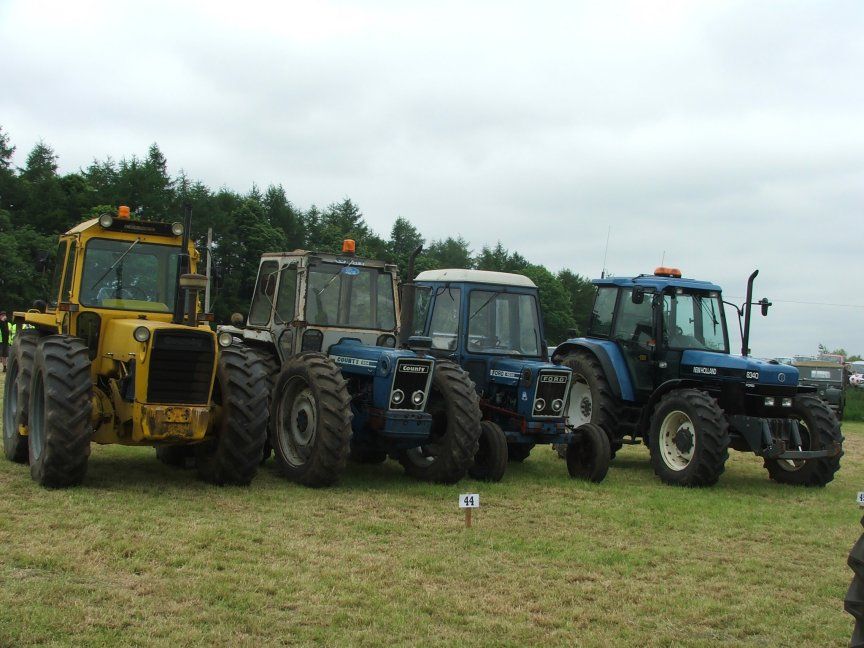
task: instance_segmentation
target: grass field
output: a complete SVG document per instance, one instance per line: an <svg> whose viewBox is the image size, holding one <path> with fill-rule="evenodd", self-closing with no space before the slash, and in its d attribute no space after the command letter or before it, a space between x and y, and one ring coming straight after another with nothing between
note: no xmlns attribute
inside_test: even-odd
<svg viewBox="0 0 864 648"><path fill-rule="evenodd" d="M153 450L95 446L84 487L50 492L31 483L26 467L0 460L0 645L189 645L244 646L323 643L330 645L403 645L846 646L853 623L841 606L851 575L844 560L861 531L854 495L864 488L864 423L845 424L846 452L838 478L825 489L809 490L774 485L756 457L734 453L717 488L686 490L662 486L653 476L644 447L624 448L601 485L573 482L548 447L538 447L524 465L513 465L502 483L489 485L468 481L453 487L424 485L407 479L398 465L352 466L337 489L307 490L277 478L268 464L250 488L215 488L196 481L193 472L167 469L155 460ZM469 531L457 507L458 492L479 491L483 506Z"/></svg>

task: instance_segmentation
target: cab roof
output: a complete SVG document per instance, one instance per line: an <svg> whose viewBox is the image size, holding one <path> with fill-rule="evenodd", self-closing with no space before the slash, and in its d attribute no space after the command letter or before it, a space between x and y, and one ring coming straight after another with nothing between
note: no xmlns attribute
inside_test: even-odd
<svg viewBox="0 0 864 648"><path fill-rule="evenodd" d="M637 277L609 277L591 280L593 284L599 286L633 287L640 286L653 289L659 291L669 287L720 292L722 290L719 285L709 282L686 278L671 277L651 275L641 275Z"/></svg>
<svg viewBox="0 0 864 648"><path fill-rule="evenodd" d="M428 281L441 282L454 282L477 283L524 287L536 288L534 282L529 278L519 274L481 270L463 269L441 269L421 272L416 278L416 282Z"/></svg>

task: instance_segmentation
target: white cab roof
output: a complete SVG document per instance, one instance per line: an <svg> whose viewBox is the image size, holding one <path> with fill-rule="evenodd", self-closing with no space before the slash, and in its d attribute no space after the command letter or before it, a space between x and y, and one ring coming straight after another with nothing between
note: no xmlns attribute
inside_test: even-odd
<svg viewBox="0 0 864 648"><path fill-rule="evenodd" d="M425 281L448 282L467 282L536 288L535 284L529 278L519 274L469 269L441 269L422 272L414 280L420 282Z"/></svg>

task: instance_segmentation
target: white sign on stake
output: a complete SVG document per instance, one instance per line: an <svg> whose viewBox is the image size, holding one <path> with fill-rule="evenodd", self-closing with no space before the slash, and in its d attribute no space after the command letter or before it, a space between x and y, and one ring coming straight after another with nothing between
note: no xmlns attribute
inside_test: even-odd
<svg viewBox="0 0 864 648"><path fill-rule="evenodd" d="M480 507L480 498L479 494L459 494L459 507L468 509Z"/></svg>
<svg viewBox="0 0 864 648"><path fill-rule="evenodd" d="M857 496L857 500L856 500L859 506L864 507L864 492L858 492Z"/></svg>

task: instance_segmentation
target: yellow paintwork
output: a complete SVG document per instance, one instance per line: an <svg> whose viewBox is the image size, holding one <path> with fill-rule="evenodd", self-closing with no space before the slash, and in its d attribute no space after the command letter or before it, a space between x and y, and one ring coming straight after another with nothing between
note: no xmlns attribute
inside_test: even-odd
<svg viewBox="0 0 864 648"><path fill-rule="evenodd" d="M102 444L150 445L156 442L199 442L211 431L216 417L211 415L214 405L166 404L155 405L146 403L149 374L148 352L155 331L161 329L180 329L189 331L191 327L173 323L171 308L166 304L130 299L104 300L103 304L140 310L122 310L118 308L97 308L80 305L78 292L84 272L83 253L89 240L95 238L144 243L181 246L181 237L104 230L95 218L77 226L60 236L60 242L67 241L66 258L56 259L64 270L59 286L71 285L68 294L60 295L59 301L66 310L50 309L44 314L34 310L14 313L12 321L33 326L47 332L78 335L77 321L84 312L95 312L101 317L98 346L90 365L93 382L93 441ZM135 385L134 402L123 400L117 383L126 375L129 360L135 360ZM132 332L141 325L151 330L150 340L141 344L133 338ZM194 328L210 334L218 358L218 349L215 333L204 323ZM190 242L190 272L195 272L199 255ZM70 283L66 278L68 254L76 254ZM211 379L211 393L215 372L215 362Z"/></svg>

